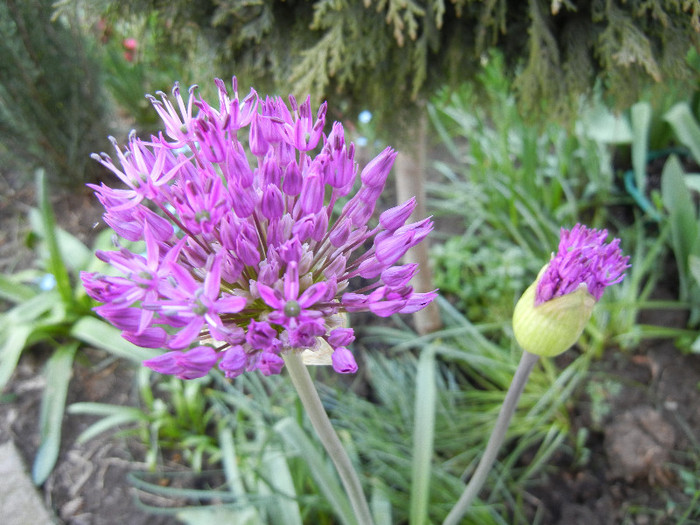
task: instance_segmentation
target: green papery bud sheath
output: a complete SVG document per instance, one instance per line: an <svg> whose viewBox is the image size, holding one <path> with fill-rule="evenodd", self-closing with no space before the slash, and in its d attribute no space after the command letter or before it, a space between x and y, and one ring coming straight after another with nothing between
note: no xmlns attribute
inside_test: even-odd
<svg viewBox="0 0 700 525"><path fill-rule="evenodd" d="M596 300L587 290L587 286L583 284L573 292L554 298L536 306L535 297L538 279L524 293L515 307L513 317L513 326L516 339L521 347L528 352L543 357L551 357L559 355L576 343L591 315Z"/></svg>

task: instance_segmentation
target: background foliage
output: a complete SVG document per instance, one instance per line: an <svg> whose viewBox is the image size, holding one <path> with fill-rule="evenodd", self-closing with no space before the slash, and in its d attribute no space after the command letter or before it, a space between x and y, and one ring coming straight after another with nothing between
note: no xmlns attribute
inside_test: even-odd
<svg viewBox="0 0 700 525"><path fill-rule="evenodd" d="M54 20L53 2L49 0L1 0L0 5L0 157L3 162L15 165L20 161L45 168L51 179L67 184L77 184L98 171L89 155L100 147L108 130L99 66L90 45L86 42L76 13L71 10Z"/></svg>
<svg viewBox="0 0 700 525"><path fill-rule="evenodd" d="M186 54L202 38L217 52L217 69L224 78L234 72L245 81L255 79L255 85L297 95L311 93L314 100L345 94L348 103L375 110L382 120L413 107L416 101L424 100L438 86L453 85L473 76L484 52L495 47L502 50L509 70L514 72L516 90L522 106L535 111L570 116L576 100L599 80L606 93L625 104L634 100L648 80L659 82L690 77L690 70L684 59L689 46L697 46L700 27L700 1L668 0L523 1L441 0L322 0L309 1L247 0L211 0L195 2L132 1L104 3L115 16L131 16L155 12L168 31L163 33L162 48Z"/></svg>

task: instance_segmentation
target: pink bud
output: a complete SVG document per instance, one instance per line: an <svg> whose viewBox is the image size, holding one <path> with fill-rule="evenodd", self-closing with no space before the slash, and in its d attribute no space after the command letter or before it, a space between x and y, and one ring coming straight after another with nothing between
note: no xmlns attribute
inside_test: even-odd
<svg viewBox="0 0 700 525"><path fill-rule="evenodd" d="M334 370L339 373L354 373L358 370L357 364L352 353L346 347L340 347L335 349L335 350L331 356L332 364Z"/></svg>
<svg viewBox="0 0 700 525"><path fill-rule="evenodd" d="M315 214L322 208L324 199L324 185L321 176L318 172L312 171L304 179L299 199L301 209L304 214Z"/></svg>
<svg viewBox="0 0 700 525"><path fill-rule="evenodd" d="M398 266L394 266L386 269L382 272L381 277L382 281L387 285L393 288L405 286L415 276L419 269L419 264L414 263Z"/></svg>
<svg viewBox="0 0 700 525"><path fill-rule="evenodd" d="M281 218L284 212L284 203L283 196L278 186L269 183L265 188L261 203L261 213L268 219L277 219Z"/></svg>
<svg viewBox="0 0 700 525"><path fill-rule="evenodd" d="M412 198L400 205L387 210L380 215L379 222L387 231L394 231L405 224L405 223L416 207L416 200L414 196Z"/></svg>
<svg viewBox="0 0 700 525"><path fill-rule="evenodd" d="M388 147L365 166L361 173L361 180L363 184L369 187L383 187L397 154L392 148Z"/></svg>

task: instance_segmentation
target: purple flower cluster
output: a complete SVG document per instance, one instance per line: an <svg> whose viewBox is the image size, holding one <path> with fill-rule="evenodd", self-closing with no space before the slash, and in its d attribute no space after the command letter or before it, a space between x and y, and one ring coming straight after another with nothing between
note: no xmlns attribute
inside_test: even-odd
<svg viewBox="0 0 700 525"><path fill-rule="evenodd" d="M267 375L281 372L284 353L330 346L333 368L342 374L358 369L349 347L354 338L353 330L344 326L344 312L370 311L380 316L418 311L434 299L436 292L416 293L408 283L418 270L415 264L397 264L407 250L421 241L433 229L431 219L405 224L415 207L414 198L380 214L376 226L368 225L397 153L388 147L360 172L358 190L353 194L358 172L353 143L346 143L342 124L335 122L329 135L324 134L326 103L313 115L309 97L302 105L290 96L290 108L279 98L259 98L255 91L239 100L235 77L232 95L218 78L219 104L214 108L195 95L194 86L184 100L176 83L173 92L175 104L163 93L149 98L165 125L165 132L144 141L132 136L124 151L114 142L118 165L106 154L92 156L119 177L125 187L91 186L105 209L104 219L122 239L145 242L145 254L136 254L121 246L116 251L99 251L97 256L120 272L120 277L85 272L81 277L89 295L103 304L95 311L121 330L124 337L138 346L171 350L143 363L159 372L189 379L201 377L216 365L230 378L255 369ZM352 292L346 290L353 276L374 281L370 285Z"/></svg>
<svg viewBox="0 0 700 525"><path fill-rule="evenodd" d="M551 299L571 293L584 284L591 295L598 301L601 297L606 287L622 281L629 264L629 256L623 256L619 246L620 240L616 239L609 243L604 243L608 235L607 230L590 229L578 223L571 230L561 229L560 240L557 253L553 256L537 286L535 300L535 305L539 305Z"/></svg>

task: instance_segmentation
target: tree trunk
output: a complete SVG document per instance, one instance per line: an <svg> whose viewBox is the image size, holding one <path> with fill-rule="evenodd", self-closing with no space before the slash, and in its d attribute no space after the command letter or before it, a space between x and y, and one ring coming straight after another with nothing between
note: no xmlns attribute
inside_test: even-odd
<svg viewBox="0 0 700 525"><path fill-rule="evenodd" d="M426 217L426 195L424 182L426 170L427 129L427 117L424 111L420 111L415 127L407 132L407 137L397 157L395 165L395 175L397 195L397 202L401 204L415 195L417 204L412 219ZM404 258L407 263L419 263L420 271L411 283L418 292L426 292L434 289L432 270L429 264L428 251L429 237L408 251ZM432 302L425 308L413 314L416 329L420 335L435 331L443 327L436 302Z"/></svg>

